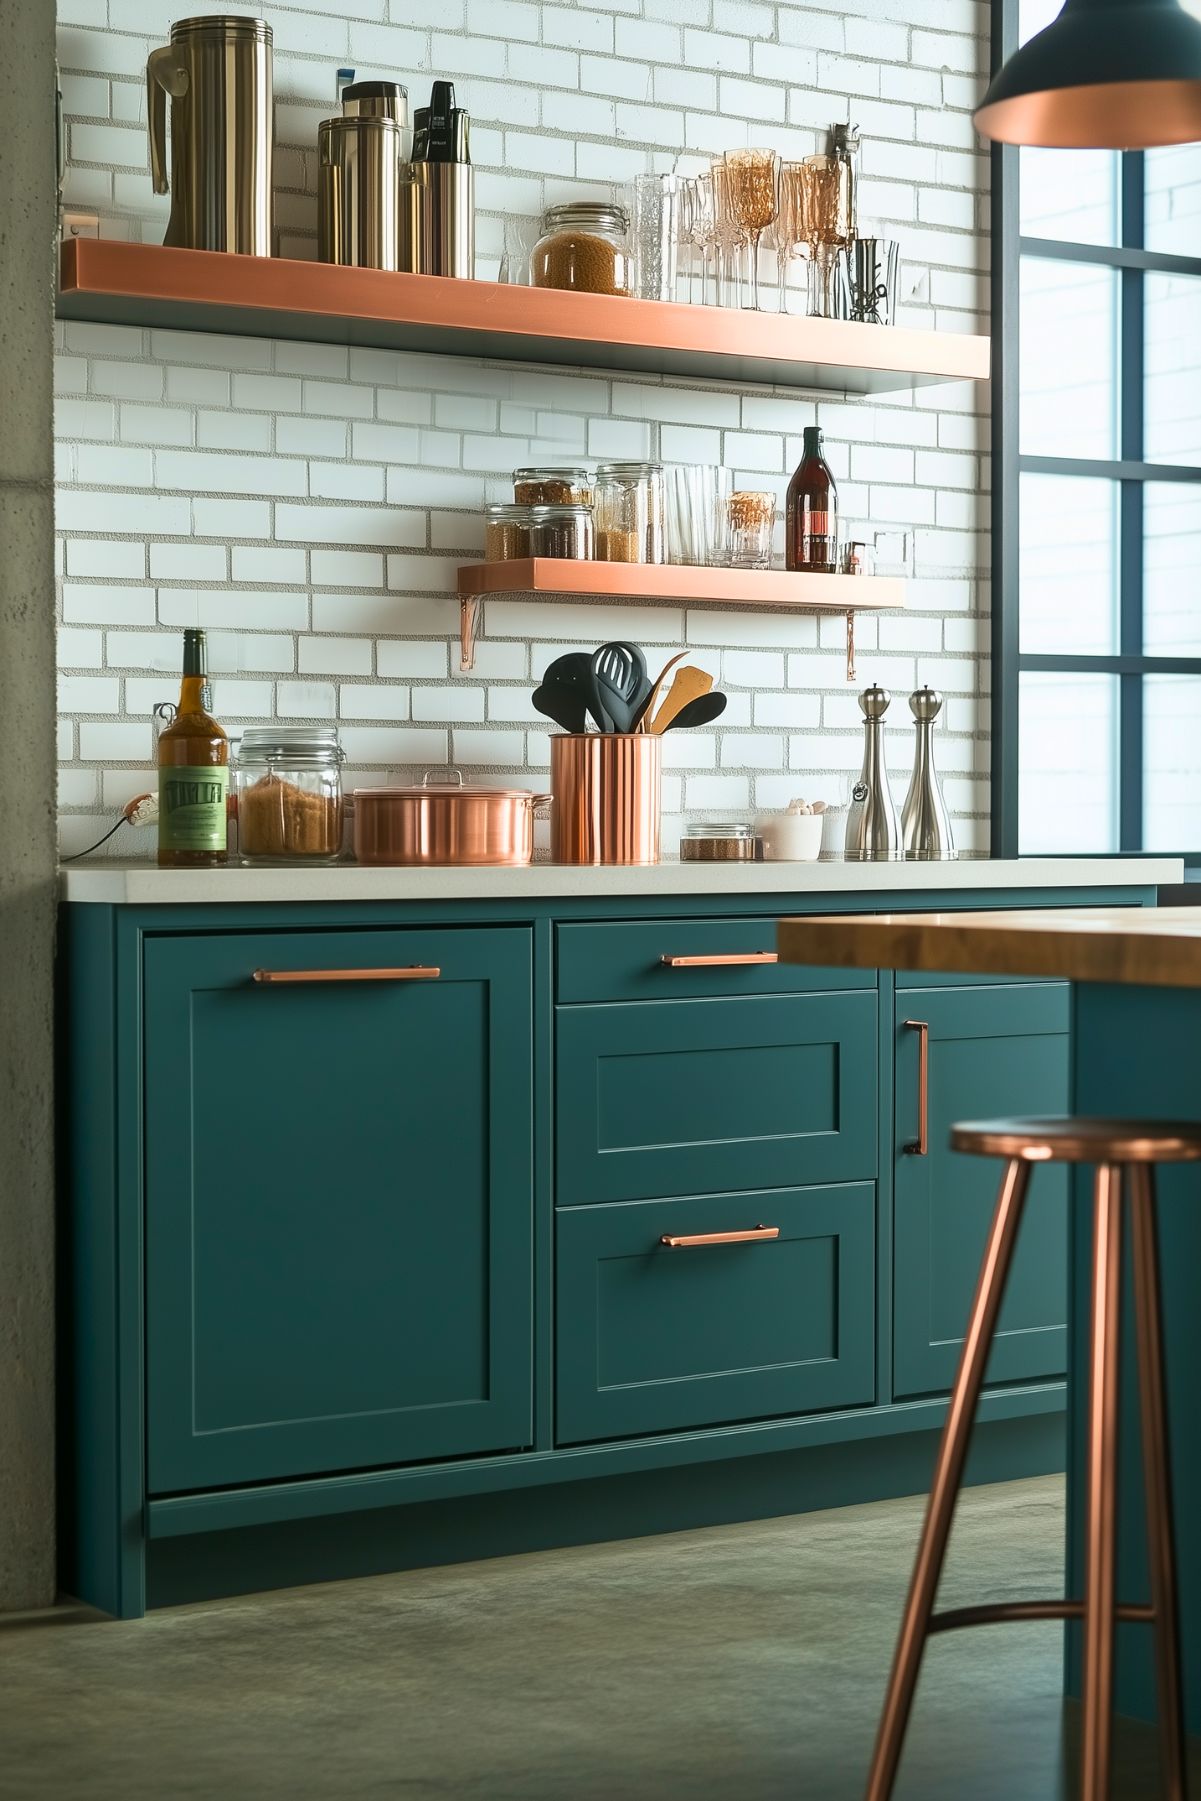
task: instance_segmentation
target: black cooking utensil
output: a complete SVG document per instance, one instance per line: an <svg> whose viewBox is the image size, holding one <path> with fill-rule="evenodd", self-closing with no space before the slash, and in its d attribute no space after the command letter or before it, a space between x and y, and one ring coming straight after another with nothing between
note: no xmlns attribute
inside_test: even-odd
<svg viewBox="0 0 1201 1801"><path fill-rule="evenodd" d="M666 731L709 724L723 713L727 704L727 697L721 692L712 692L701 696L688 703L662 728Z"/></svg>
<svg viewBox="0 0 1201 1801"><path fill-rule="evenodd" d="M592 676L592 658L590 652L566 652L548 665L543 676L543 688L553 685L572 689L578 694L581 705L589 710L599 730L612 731L613 724L600 702ZM585 730L585 724L577 729Z"/></svg>
<svg viewBox="0 0 1201 1801"><path fill-rule="evenodd" d="M612 721L612 729L622 733L631 732L638 711L648 691L645 661L638 648L624 642L611 642L599 647L591 658L592 698L595 702L594 710L603 711Z"/></svg>
<svg viewBox="0 0 1201 1801"><path fill-rule="evenodd" d="M532 699L535 709L553 721L567 733L583 733L587 728L589 716L588 703L583 689L575 685L547 678L533 693Z"/></svg>

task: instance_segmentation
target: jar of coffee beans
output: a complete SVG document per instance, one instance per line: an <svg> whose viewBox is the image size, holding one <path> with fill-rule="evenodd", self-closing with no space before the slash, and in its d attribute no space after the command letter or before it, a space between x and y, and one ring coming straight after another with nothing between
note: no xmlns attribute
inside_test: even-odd
<svg viewBox="0 0 1201 1801"><path fill-rule="evenodd" d="M632 290L632 255L628 245L629 216L619 205L581 200L548 208L542 217L542 235L531 253L531 286L598 294L628 296Z"/></svg>

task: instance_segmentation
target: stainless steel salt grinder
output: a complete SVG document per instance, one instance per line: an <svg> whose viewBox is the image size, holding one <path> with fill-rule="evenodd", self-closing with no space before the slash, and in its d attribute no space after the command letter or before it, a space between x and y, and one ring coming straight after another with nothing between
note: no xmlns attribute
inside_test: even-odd
<svg viewBox="0 0 1201 1801"><path fill-rule="evenodd" d="M895 860L901 858L900 833L886 768L883 747L884 716L892 699L889 692L874 684L859 696L859 704L864 717L865 745L861 775L853 790L847 819L844 854L847 860Z"/></svg>
<svg viewBox="0 0 1201 1801"><path fill-rule="evenodd" d="M902 811L902 839L905 858L915 860L951 860L957 858L952 829L933 760L932 735L935 721L943 707L943 696L928 685L914 692L908 700L915 723L915 760L912 778Z"/></svg>

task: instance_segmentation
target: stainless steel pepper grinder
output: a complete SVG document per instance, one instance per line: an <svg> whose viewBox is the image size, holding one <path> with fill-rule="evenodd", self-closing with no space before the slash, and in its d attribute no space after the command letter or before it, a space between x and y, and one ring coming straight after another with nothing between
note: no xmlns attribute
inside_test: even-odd
<svg viewBox="0 0 1201 1801"><path fill-rule="evenodd" d="M902 811L902 839L905 858L913 860L951 860L957 858L952 829L933 760L932 735L935 721L943 707L943 696L928 685L914 692L909 699L916 735L914 771Z"/></svg>
<svg viewBox="0 0 1201 1801"><path fill-rule="evenodd" d="M844 854L847 860L896 860L902 856L899 825L888 779L883 747L884 716L892 700L889 692L874 684L859 696L859 704L864 717L865 745L861 774L853 790L847 819Z"/></svg>

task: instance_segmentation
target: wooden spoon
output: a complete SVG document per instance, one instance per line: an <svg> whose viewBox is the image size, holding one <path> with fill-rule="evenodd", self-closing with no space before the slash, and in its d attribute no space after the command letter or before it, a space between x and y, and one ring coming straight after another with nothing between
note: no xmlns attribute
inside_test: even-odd
<svg viewBox="0 0 1201 1801"><path fill-rule="evenodd" d="M713 676L695 667L686 665L677 669L671 685L654 718L649 722L647 729L652 733L661 734L687 705L709 692L713 686Z"/></svg>
<svg viewBox="0 0 1201 1801"><path fill-rule="evenodd" d="M664 682L670 670L686 656L687 651L676 654L665 664L648 695L640 708L634 723L634 730L644 732L649 731L649 722Z"/></svg>

